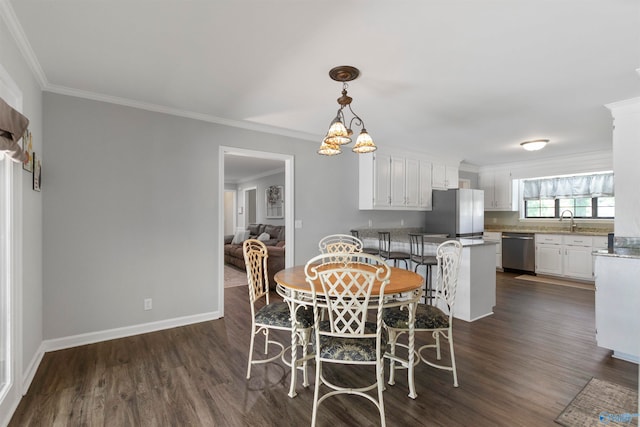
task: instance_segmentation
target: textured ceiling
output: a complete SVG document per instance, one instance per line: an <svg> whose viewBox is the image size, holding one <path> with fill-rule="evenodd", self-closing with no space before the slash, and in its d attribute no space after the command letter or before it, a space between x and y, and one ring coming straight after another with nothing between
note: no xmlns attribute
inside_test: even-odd
<svg viewBox="0 0 640 427"><path fill-rule="evenodd" d="M44 90L126 102L229 124L265 130L319 142L336 111L341 85L329 79L327 70L339 64L360 67L361 77L349 85L354 110L364 119L368 130L378 145L417 149L439 156L481 166L540 159L611 149L611 117L604 104L640 96L640 2L636 0L417 0L399 1L211 0L10 0L17 22L42 71L40 77ZM541 152L529 153L519 147L520 141L548 137L552 142Z"/></svg>

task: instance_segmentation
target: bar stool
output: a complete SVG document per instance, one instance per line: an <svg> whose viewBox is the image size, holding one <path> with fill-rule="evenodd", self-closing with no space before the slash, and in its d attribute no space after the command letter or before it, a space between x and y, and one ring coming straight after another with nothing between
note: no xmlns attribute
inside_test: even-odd
<svg viewBox="0 0 640 427"><path fill-rule="evenodd" d="M410 251L410 259L413 264L415 264L414 271L417 273L418 268L423 265L426 267L425 280L426 287L425 298L426 303L428 299L428 304L431 304L433 299L433 293L432 274L431 267L437 265L437 257L434 255L424 254L424 234L409 233Z"/></svg>
<svg viewBox="0 0 640 427"><path fill-rule="evenodd" d="M397 267L399 260L404 261L406 269L409 269L408 261L411 257L409 253L400 251L391 251L391 245L390 232L378 232L379 238L379 255L385 260L393 260L394 264L394 267Z"/></svg>
<svg viewBox="0 0 640 427"><path fill-rule="evenodd" d="M362 252L365 253L375 255L379 255L379 248L371 247L367 247L363 245ZM350 231L352 235L353 236L361 241L362 241L359 236L359 231L354 229L352 230L350 230Z"/></svg>

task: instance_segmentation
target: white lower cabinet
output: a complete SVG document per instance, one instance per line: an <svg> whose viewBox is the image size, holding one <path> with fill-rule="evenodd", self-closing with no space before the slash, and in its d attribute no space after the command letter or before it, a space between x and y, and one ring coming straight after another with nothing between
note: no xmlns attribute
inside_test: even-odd
<svg viewBox="0 0 640 427"><path fill-rule="evenodd" d="M562 255L562 246L556 244L536 243L536 265L535 272L538 274L562 275L563 260Z"/></svg>
<svg viewBox="0 0 640 427"><path fill-rule="evenodd" d="M594 246L594 241L592 236L577 235L566 235L536 234L536 273L560 276L583 280L593 281L593 251L600 248ZM598 246L601 240L598 240Z"/></svg>

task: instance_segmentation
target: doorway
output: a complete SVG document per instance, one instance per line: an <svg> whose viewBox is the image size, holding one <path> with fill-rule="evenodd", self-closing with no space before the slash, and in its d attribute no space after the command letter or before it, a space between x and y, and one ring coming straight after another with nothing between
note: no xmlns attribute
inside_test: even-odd
<svg viewBox="0 0 640 427"><path fill-rule="evenodd" d="M224 316L224 227L225 220L224 213L224 207L225 171L225 156L230 155L231 157L242 156L253 160L260 159L283 162L284 168L284 214L285 236L285 266L292 266L294 258L294 181L293 177L294 165L294 157L290 155L222 146L219 149L219 248L222 253L218 258L218 290L219 302L218 310L221 316ZM235 213L238 217L238 228L244 228L249 224L257 221L259 208L258 204L262 200L257 189L253 189L252 202L236 208ZM253 202L253 208L248 209L253 211L255 215L253 221L249 221L248 214L246 207ZM238 202L247 202L246 196L251 194L251 191L243 192L242 197ZM244 210L243 214L239 213Z"/></svg>

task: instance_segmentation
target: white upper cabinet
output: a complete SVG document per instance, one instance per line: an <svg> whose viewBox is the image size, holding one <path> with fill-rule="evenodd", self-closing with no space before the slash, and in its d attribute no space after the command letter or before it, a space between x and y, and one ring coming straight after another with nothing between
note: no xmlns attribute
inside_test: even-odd
<svg viewBox="0 0 640 427"><path fill-rule="evenodd" d="M422 210L432 210L432 186L431 182L432 178L431 171L432 167L431 163L425 160L419 160L419 196L418 207Z"/></svg>
<svg viewBox="0 0 640 427"><path fill-rule="evenodd" d="M479 183L480 189L484 190L485 200L485 211L518 211L518 206L517 187L513 187L513 180L509 171L484 171L479 173Z"/></svg>
<svg viewBox="0 0 640 427"><path fill-rule="evenodd" d="M391 202L391 156L379 155L372 155L372 176L368 177L369 182L372 182L374 190L371 201L374 207L378 207L382 208L390 206ZM374 181L370 181L372 177Z"/></svg>
<svg viewBox="0 0 640 427"><path fill-rule="evenodd" d="M459 174L458 166L454 166L437 163L433 163L432 168L432 188L442 190L458 188Z"/></svg>
<svg viewBox="0 0 640 427"><path fill-rule="evenodd" d="M359 155L359 209L392 210L431 210L431 163L413 156L408 157L375 153L371 155Z"/></svg>

